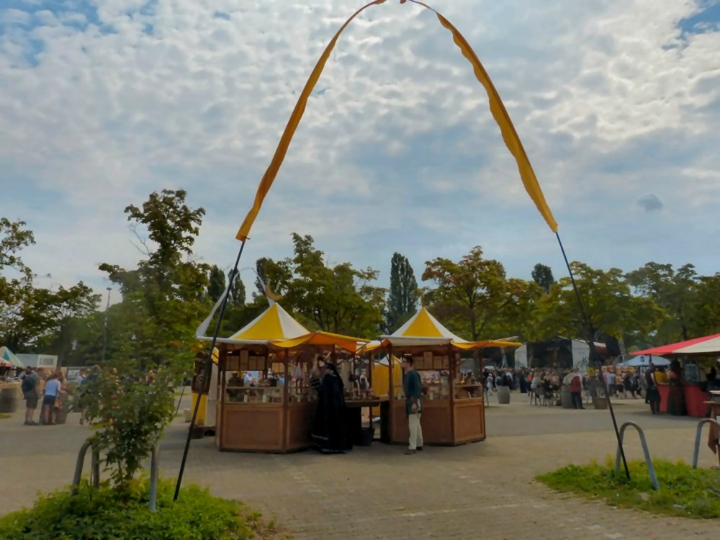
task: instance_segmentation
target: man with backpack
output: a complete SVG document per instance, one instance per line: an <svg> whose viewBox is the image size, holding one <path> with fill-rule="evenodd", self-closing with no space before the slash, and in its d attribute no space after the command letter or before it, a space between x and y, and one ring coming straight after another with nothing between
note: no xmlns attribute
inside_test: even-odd
<svg viewBox="0 0 720 540"><path fill-rule="evenodd" d="M34 371L32 367L27 367L21 385L21 389L26 403L25 420L24 425L30 425L34 426L38 425L34 420L34 416L39 400L39 394L40 378Z"/></svg>

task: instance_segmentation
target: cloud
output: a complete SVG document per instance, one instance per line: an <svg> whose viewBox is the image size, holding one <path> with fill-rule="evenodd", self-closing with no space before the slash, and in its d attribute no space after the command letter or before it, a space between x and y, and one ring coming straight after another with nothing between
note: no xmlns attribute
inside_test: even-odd
<svg viewBox="0 0 720 540"><path fill-rule="evenodd" d="M222 265L233 259L234 235L248 208L300 91L327 41L356 6L356 1L208 0L44 0L37 2L9 0L0 9L0 173L2 214L26 219L35 230L39 244L26 255L35 270L66 284L82 278L103 289L98 262L132 265L137 259L122 209L161 188L186 188L192 204L205 206L207 214L197 247L202 259ZM694 1L606 0L591 3L469 0L436 0L432 3L463 31L490 73L513 119L574 258L601 266L639 264L674 253L673 263L694 262L703 272L717 271L720 257L699 248L720 233L714 210L720 198L717 126L720 107L719 31L703 19L703 4ZM391 2L371 8L344 33L326 68L274 186L255 225L246 256L285 256L290 248L289 233L313 234L332 259L379 267L386 282L391 253L404 250L421 273L423 261L435 254L456 258L479 243L489 256L501 257L511 274L528 277L534 263L557 247L527 195L488 110L486 96L448 34L431 14L412 5ZM678 209L660 225L633 215L634 203L650 192ZM623 241L632 229L634 251L627 255Z"/></svg>
<svg viewBox="0 0 720 540"><path fill-rule="evenodd" d="M658 211L664 208L664 204L658 196L654 194L647 194L639 198L636 202L638 206L647 212L651 212Z"/></svg>

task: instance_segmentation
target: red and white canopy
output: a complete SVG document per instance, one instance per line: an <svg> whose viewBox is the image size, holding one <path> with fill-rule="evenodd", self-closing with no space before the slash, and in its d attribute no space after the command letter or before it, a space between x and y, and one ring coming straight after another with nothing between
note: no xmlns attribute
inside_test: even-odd
<svg viewBox="0 0 720 540"><path fill-rule="evenodd" d="M720 355L720 334L713 335L668 345L631 353L632 356L648 355L657 356L690 355L706 355L711 356L716 355Z"/></svg>

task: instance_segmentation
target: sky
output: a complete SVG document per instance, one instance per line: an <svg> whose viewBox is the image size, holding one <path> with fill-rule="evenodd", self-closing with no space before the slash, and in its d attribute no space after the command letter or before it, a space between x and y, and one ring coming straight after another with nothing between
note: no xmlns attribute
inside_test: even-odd
<svg viewBox="0 0 720 540"><path fill-rule="evenodd" d="M154 190L185 188L190 206L207 209L195 255L203 261L229 269L239 246L235 237L298 96L325 44L361 2L350 0L3 0L0 4L0 216L27 221L38 242L23 255L44 286L71 285L81 280L102 292L109 284L97 267L102 261L131 268L139 258L123 209L129 204L140 205ZM512 118L557 221L569 258L602 268L634 269L649 261L696 265L704 275L720 271L718 202L720 194L720 2L713 0L553 0L428 0L462 31L489 73ZM282 258L292 253L290 233L311 234L330 263L347 262L380 270L379 285L387 286L391 255L397 251L407 256L420 276L427 260L440 256L457 259L477 245L504 264L509 275L528 279L535 262L550 264L557 278L566 274L557 242L524 190L515 165L488 110L487 97L468 64L433 15L415 5L393 1L368 9L341 37L316 88L284 164L254 226L240 266L249 268L259 256Z"/></svg>

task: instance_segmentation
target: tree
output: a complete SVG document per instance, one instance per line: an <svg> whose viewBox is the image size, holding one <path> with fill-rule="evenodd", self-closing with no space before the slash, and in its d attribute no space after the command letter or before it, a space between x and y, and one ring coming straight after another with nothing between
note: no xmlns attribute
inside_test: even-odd
<svg viewBox="0 0 720 540"><path fill-rule="evenodd" d="M207 293L210 299L215 302L220 298L226 287L226 278L225 274L217 265L213 265L210 270L209 279L209 283L207 289Z"/></svg>
<svg viewBox="0 0 720 540"><path fill-rule="evenodd" d="M246 300L246 291L245 286L240 276L239 272L235 274L233 281L233 286L231 290L231 297L229 300L234 307L239 308L245 306ZM230 279L230 273L228 273L228 279Z"/></svg>
<svg viewBox="0 0 720 540"><path fill-rule="evenodd" d="M377 279L378 271L369 268L363 270L355 269L349 262L327 267L323 260L324 253L316 248L312 237L293 234L294 256L280 261L263 260L263 275L283 299L283 306L298 316L299 321L309 328L360 337L377 335L383 320L382 313L384 302L385 290L370 284Z"/></svg>
<svg viewBox="0 0 720 540"><path fill-rule="evenodd" d="M135 269L127 269L105 263L99 268L107 273L111 281L120 287L123 297L121 304L114 310L109 321L108 344L108 358L110 362L128 369L148 369L159 366L174 369L179 376L185 374L194 361L195 347L194 331L209 309L209 303L205 300L209 283L210 266L193 260L193 247L204 213L202 208L192 209L186 205L186 191L163 190L160 194L153 192L141 208L131 205L125 209L131 229L139 243L142 256Z"/></svg>
<svg viewBox="0 0 720 540"><path fill-rule="evenodd" d="M390 334L396 330L409 319L416 310L419 299L418 285L411 265L408 259L404 256L396 252L393 256L391 262L390 287L386 316L386 322L387 330Z"/></svg>
<svg viewBox="0 0 720 540"><path fill-rule="evenodd" d="M700 277L697 286L697 293L695 297L689 322L691 337L700 337L720 333L720 272L712 276L706 276Z"/></svg>
<svg viewBox="0 0 720 540"><path fill-rule="evenodd" d="M51 353L63 353L62 348L56 344L68 341L68 330L73 319L86 316L96 308L99 298L93 293L92 289L81 282L69 288L60 287L56 290L35 287L33 281L34 275L31 269L21 260L20 253L22 249L35 243L33 232L27 229L23 221L10 222L7 218L0 218L0 272L11 271L16 276L10 279L0 273L0 341L12 349L29 351L34 350Z"/></svg>
<svg viewBox="0 0 720 540"><path fill-rule="evenodd" d="M426 268L421 279L434 281L437 287L426 295L427 300L433 305L441 319L445 320L449 326L474 341L487 336L490 331L496 331L513 333L518 330L509 330L508 323L516 328L519 323L516 315L527 318L527 310L537 296L538 288L521 280L515 279L507 279L503 265L498 261L484 258L482 248L477 245L458 262L443 258L439 258L426 262ZM493 337L505 337L506 334Z"/></svg>
<svg viewBox="0 0 720 540"><path fill-rule="evenodd" d="M543 289L546 294L550 292L550 288L555 282L555 280L551 268L546 265L539 263L534 266L532 273L532 278L535 283Z"/></svg>
<svg viewBox="0 0 720 540"><path fill-rule="evenodd" d="M691 322L694 317L693 310L698 298L698 277L693 265L687 264L675 270L671 264L661 264L650 262L641 268L627 274L627 281L634 289L637 294L652 300L669 315L662 323L656 336L656 344L665 344L690 339L690 328Z"/></svg>
<svg viewBox="0 0 720 540"><path fill-rule="evenodd" d="M593 331L592 339L596 340L604 334L620 339L624 338L628 345L640 341L653 332L664 319L665 313L653 300L632 295L629 284L625 281L623 272L616 268L605 271L592 268L580 262L573 262L571 265L589 323ZM532 339L544 340L560 335L572 338L588 339L589 330L583 318L571 280L569 277L561 279L551 287L550 292L539 299L536 306L531 334Z"/></svg>

